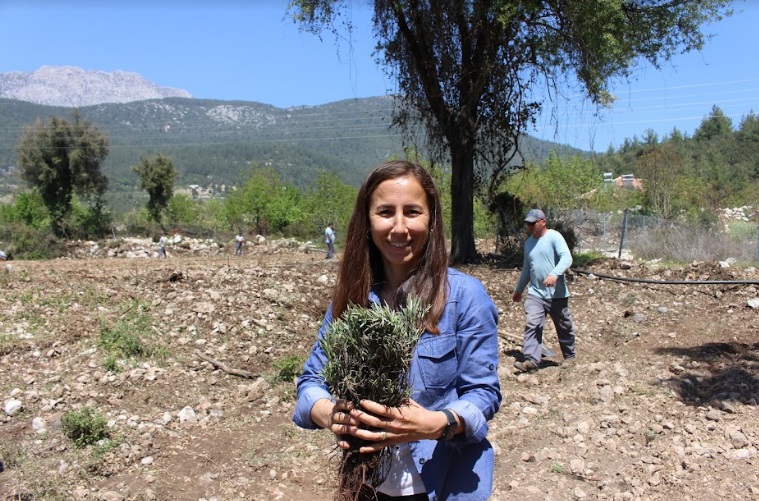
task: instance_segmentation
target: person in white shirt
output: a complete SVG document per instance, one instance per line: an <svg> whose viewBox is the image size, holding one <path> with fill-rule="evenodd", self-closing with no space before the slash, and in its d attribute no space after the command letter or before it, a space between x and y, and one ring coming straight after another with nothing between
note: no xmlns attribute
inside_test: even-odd
<svg viewBox="0 0 759 501"><path fill-rule="evenodd" d="M242 250L245 239L241 231L236 235L235 240L235 254L238 255L242 255Z"/></svg>
<svg viewBox="0 0 759 501"><path fill-rule="evenodd" d="M325 240L328 250L327 255L325 259L331 259L334 255L334 241L335 237L334 228L334 223L329 222L325 230Z"/></svg>

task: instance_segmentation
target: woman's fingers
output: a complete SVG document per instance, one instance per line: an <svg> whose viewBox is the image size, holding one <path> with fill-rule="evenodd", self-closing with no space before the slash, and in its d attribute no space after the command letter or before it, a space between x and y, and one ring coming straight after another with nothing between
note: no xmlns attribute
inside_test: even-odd
<svg viewBox="0 0 759 501"><path fill-rule="evenodd" d="M370 413L381 416L387 416L392 412L393 408L370 400L362 400L359 405L364 410Z"/></svg>
<svg viewBox="0 0 759 501"><path fill-rule="evenodd" d="M341 442L339 437L349 435L368 442L361 447L360 452L369 452L376 451L393 444L416 440L429 434L427 429L430 412L411 399L399 407L390 407L371 400L362 400L358 406L348 405L336 405L331 429L338 437L338 444L341 448L348 449L347 442Z"/></svg>
<svg viewBox="0 0 759 501"><path fill-rule="evenodd" d="M338 435L337 437L337 441L336 443L338 447L345 450L349 450L351 447L350 443L347 441L342 439L342 437Z"/></svg>
<svg viewBox="0 0 759 501"><path fill-rule="evenodd" d="M380 428L385 428L389 426L394 418L394 411L397 415L397 409L392 408L369 400L363 400L360 404L361 409L354 409L350 411L350 416L357 421L369 427Z"/></svg>
<svg viewBox="0 0 759 501"><path fill-rule="evenodd" d="M339 435L342 434L352 434L352 431L359 427L361 425L361 421L353 417L348 412L334 412L331 417L331 423L330 430Z"/></svg>

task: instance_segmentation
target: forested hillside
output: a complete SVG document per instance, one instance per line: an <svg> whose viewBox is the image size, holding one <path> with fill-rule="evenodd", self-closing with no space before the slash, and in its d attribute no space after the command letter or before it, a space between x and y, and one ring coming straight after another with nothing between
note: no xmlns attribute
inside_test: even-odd
<svg viewBox="0 0 759 501"><path fill-rule="evenodd" d="M135 178L129 167L138 164L140 157L162 153L171 157L179 168L181 184L238 184L242 173L252 164L263 164L274 167L289 182L300 184L309 182L316 170L332 170L340 173L346 182L357 183L365 171L382 159L401 152L400 139L386 130L390 111L390 101L382 98L361 100L360 106L352 102L311 108L281 109L259 103L215 101L176 98L121 104L109 104L80 108L76 111L106 133L111 145L111 152L102 168L110 180L112 190L134 186ZM9 100L0 100L0 118L4 125L0 134L0 166L15 165L15 146L23 126L54 115L70 119L74 109L44 106Z"/></svg>
<svg viewBox="0 0 759 501"><path fill-rule="evenodd" d="M16 164L16 146L23 127L55 115L69 120L75 111L106 133L110 143L110 153L102 168L110 182L110 191L131 190L137 181L130 168L138 164L141 157L161 153L172 158L180 173L179 184L239 184L252 164L273 167L286 182L301 186L309 185L319 170L333 171L345 184L358 185L372 167L391 157L402 155L402 141L397 131L389 130L393 103L391 96L340 101L319 106L282 109L261 103L173 98L118 104L106 104L75 109L37 105L15 100L0 100L0 173ZM556 144L527 138L524 148L527 160L541 161Z"/></svg>
<svg viewBox="0 0 759 501"><path fill-rule="evenodd" d="M651 130L643 131L642 138L634 137L626 140L621 147L597 158L596 163L601 169L617 174L632 173L643 182L644 189L643 204L647 211L660 217L669 218L683 211L702 209L709 209L756 204L759 200L759 117L751 110L736 123L715 105L690 137L676 128L661 139Z"/></svg>

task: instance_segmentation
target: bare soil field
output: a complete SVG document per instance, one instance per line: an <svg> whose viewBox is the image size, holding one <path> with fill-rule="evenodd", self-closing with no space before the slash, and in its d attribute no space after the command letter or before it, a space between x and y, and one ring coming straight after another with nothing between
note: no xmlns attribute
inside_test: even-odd
<svg viewBox="0 0 759 501"><path fill-rule="evenodd" d="M0 267L0 500L328 500L334 496L337 458L329 432L300 430L289 421L294 405L293 360L303 360L312 346L334 282L338 263L325 261L322 253L254 245L243 256L176 254L167 259L65 259L42 262L11 261ZM461 268L482 281L500 310L502 407L491 423L489 437L496 451L495 500L641 499L759 499L759 307L759 271L721 267L715 263L698 263L666 269L640 263L624 268L614 259L588 266L596 275L667 281L726 281L718 284L628 282L570 270L571 306L578 334L578 363L571 369L548 357L536 374L514 375L511 366L519 352L523 321L522 305L510 301L519 270L486 264ZM64 415L87 407L95 410L107 420L109 440L78 448L67 435ZM548 321L545 344L558 353L554 330ZM132 340L130 350L113 340Z"/></svg>

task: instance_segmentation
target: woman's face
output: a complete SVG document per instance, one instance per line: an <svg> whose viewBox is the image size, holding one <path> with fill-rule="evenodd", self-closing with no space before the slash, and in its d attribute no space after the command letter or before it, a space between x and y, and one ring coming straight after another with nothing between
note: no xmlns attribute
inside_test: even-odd
<svg viewBox="0 0 759 501"><path fill-rule="evenodd" d="M402 177L381 182L371 196L369 207L369 218L372 240L381 253L386 276L390 280L403 280L414 270L422 256L430 233L430 214L426 195L420 183L414 177Z"/></svg>

